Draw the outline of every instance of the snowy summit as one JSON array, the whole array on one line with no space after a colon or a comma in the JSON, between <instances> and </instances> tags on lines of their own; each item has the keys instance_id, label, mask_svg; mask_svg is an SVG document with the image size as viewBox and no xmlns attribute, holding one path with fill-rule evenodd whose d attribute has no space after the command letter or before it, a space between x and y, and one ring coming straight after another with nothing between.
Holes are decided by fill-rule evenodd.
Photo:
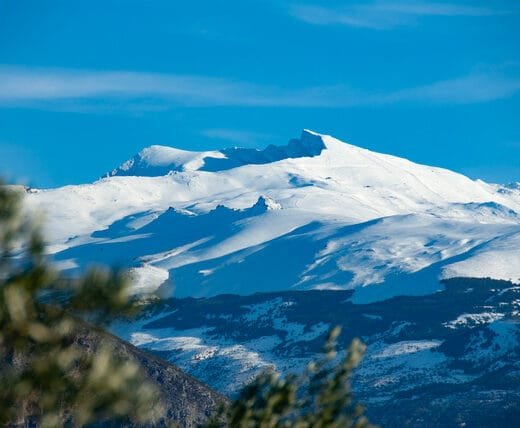
<instances>
[{"instance_id":1,"label":"snowy summit","mask_svg":"<svg viewBox=\"0 0 520 428\"><path fill-rule=\"evenodd\" d=\"M353 298L362 301L380 300L397 294L427 294L440 288L439 279L462 276L489 277L520 282L520 191L518 187L489 184L445 169L422 165L398 157L373 152L305 129L300 137L283 146L270 146L262 150L233 148L218 151L192 152L161 146L146 148L102 179L92 184L37 191L26 195L30 208L46 213L47 231L56 263L63 269L73 272L93 261L128 266L134 274L136 291L172 290L176 296L210 296L224 293L249 294L259 291L277 291L291 289L357 289Z\"/></svg>"}]
</instances>

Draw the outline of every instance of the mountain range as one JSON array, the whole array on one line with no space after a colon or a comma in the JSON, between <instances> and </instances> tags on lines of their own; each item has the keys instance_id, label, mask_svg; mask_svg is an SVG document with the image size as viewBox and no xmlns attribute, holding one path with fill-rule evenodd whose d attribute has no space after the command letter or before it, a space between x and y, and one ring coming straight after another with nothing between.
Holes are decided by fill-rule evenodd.
<instances>
[{"instance_id":1,"label":"mountain range","mask_svg":"<svg viewBox=\"0 0 520 428\"><path fill-rule=\"evenodd\" d=\"M32 191L27 198L32 210L45 213L49 240L56 261L62 269L73 271L93 262L115 264L131 268L136 282L136 291L174 293L175 297L208 297L225 293L244 294L267 291L323 289L356 289L354 300L372 301L402 294L425 294L439 289L439 279L458 277L484 277L520 281L520 190L518 185L502 186L473 180L448 170L416 164L404 159L372 152L311 131L303 131L301 137L285 146L270 146L263 150L233 148L220 151L191 152L160 146L147 148L93 184Z\"/></svg>"},{"instance_id":2,"label":"mountain range","mask_svg":"<svg viewBox=\"0 0 520 428\"><path fill-rule=\"evenodd\" d=\"M357 147L305 129L299 137L286 145L255 149L231 148L218 151L192 152L161 146L148 147L94 183L51 189L27 189L26 206L33 212L43 213L50 254L56 266L72 275L95 262L129 268L135 294L156 294L161 300L138 319L113 323L111 332L174 363L230 396L264 367L274 367L283 372L304 367L318 350L327 331L337 324L344 326L343 345L356 336L368 343L367 355L354 383L375 420L391 426L447 426L473 425L496 416L518 417L520 397L520 331L518 327L520 296L520 184L500 185L472 179L458 173ZM411 415L407 423L391 410L397 398ZM443 420L437 411L448 408Z\"/></svg>"}]
</instances>

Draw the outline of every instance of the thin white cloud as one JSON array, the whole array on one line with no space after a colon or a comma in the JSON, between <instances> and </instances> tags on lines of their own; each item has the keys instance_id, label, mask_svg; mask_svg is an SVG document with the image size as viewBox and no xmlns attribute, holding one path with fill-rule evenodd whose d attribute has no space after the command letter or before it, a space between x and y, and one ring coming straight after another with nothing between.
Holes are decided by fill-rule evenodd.
<instances>
[{"instance_id":1,"label":"thin white cloud","mask_svg":"<svg viewBox=\"0 0 520 428\"><path fill-rule=\"evenodd\" d=\"M290 7L290 15L306 23L318 25L341 25L379 30L390 29L396 27L416 24L417 20L422 17L450 17L463 16L468 17L497 15L505 12L488 8L436 2L393 2L382 1L370 3L360 3L342 7L326 7L310 4L295 4Z\"/></svg>"},{"instance_id":2,"label":"thin white cloud","mask_svg":"<svg viewBox=\"0 0 520 428\"><path fill-rule=\"evenodd\" d=\"M0 67L0 105L24 105L37 102L56 102L99 99L110 100L109 104L117 106L122 99L156 100L149 105L175 104L189 106L309 106L327 106L329 96L335 87L320 87L291 90L229 79L201 76L135 72L129 71L96 71L53 69L32 69L16 67ZM91 103L87 103L89 109L96 107ZM74 102L74 108L78 108L78 103Z\"/></svg>"},{"instance_id":3,"label":"thin white cloud","mask_svg":"<svg viewBox=\"0 0 520 428\"><path fill-rule=\"evenodd\" d=\"M212 139L216 139L230 142L240 144L243 146L254 145L258 143L272 140L274 136L267 134L254 132L234 129L218 128L214 128L212 129L207 129L202 131L201 135Z\"/></svg>"},{"instance_id":4,"label":"thin white cloud","mask_svg":"<svg viewBox=\"0 0 520 428\"><path fill-rule=\"evenodd\" d=\"M520 79L507 77L496 74L474 74L458 78L436 82L426 85L408 89L401 90L382 96L376 96L379 102L384 103L419 101L440 104L465 104L485 102L512 97L520 90Z\"/></svg>"},{"instance_id":5,"label":"thin white cloud","mask_svg":"<svg viewBox=\"0 0 520 428\"><path fill-rule=\"evenodd\" d=\"M56 100L90 98L165 98L176 101L182 104L198 104L219 105L252 104L259 105L270 102L266 96L259 93L258 88L253 85L222 79L206 77L133 72L129 71L104 71L60 70L12 68L0 68L0 98L1 102L32 100Z\"/></svg>"},{"instance_id":6,"label":"thin white cloud","mask_svg":"<svg viewBox=\"0 0 520 428\"><path fill-rule=\"evenodd\" d=\"M520 79L496 72L483 72L414 87L383 91L371 90L355 90L345 85L314 87L295 89L259 85L228 79L199 76L160 74L123 71L95 71L50 69L33 69L9 67L0 67L0 107L32 107L76 111L90 111L124 110L126 105L133 112L176 106L245 106L268 107L343 107L372 106L416 102L420 103L447 104L481 103L514 96L520 89Z\"/></svg>"}]
</instances>

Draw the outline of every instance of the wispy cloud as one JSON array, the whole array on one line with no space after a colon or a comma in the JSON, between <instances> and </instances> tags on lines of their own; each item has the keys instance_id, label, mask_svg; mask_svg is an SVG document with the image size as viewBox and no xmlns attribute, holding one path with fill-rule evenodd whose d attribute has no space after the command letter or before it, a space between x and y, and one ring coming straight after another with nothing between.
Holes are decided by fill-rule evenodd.
<instances>
[{"instance_id":1,"label":"wispy cloud","mask_svg":"<svg viewBox=\"0 0 520 428\"><path fill-rule=\"evenodd\" d=\"M273 86L261 85L230 79L201 76L135 72L131 71L98 71L51 69L32 69L16 67L0 67L0 105L22 106L30 104L60 103L74 101L69 105L78 108L77 100L108 100L111 105L119 105L121 100L146 100L150 106L161 105L208 106L276 106L285 107L289 106L316 107L329 105L329 99L336 87L317 87L291 90ZM96 108L96 103L86 102L88 109ZM133 102L132 107L137 109L139 103ZM97 107L104 108L98 103Z\"/></svg>"},{"instance_id":2,"label":"wispy cloud","mask_svg":"<svg viewBox=\"0 0 520 428\"><path fill-rule=\"evenodd\" d=\"M459 16L471 17L497 15L505 12L489 8L437 2L410 2L406 1L396 2L379 1L371 3L360 3L342 7L326 7L310 4L295 4L290 7L290 15L302 21L317 25L341 25L380 30L403 26L416 24L418 19L422 17L454 17Z\"/></svg>"},{"instance_id":3,"label":"wispy cloud","mask_svg":"<svg viewBox=\"0 0 520 428\"><path fill-rule=\"evenodd\" d=\"M172 100L181 104L198 105L245 105L250 104L259 105L273 103L266 94L261 94L257 86L230 80L208 77L135 72L127 71L94 71L51 69L31 69L7 67L0 69L0 102L4 103L8 102L30 100L57 100L91 98L159 98Z\"/></svg>"},{"instance_id":4,"label":"wispy cloud","mask_svg":"<svg viewBox=\"0 0 520 428\"><path fill-rule=\"evenodd\" d=\"M440 81L425 85L393 92L386 95L380 95L375 97L377 102L385 103L419 101L442 104L465 104L485 102L511 97L520 90L520 78L512 78L497 74L474 74L449 80Z\"/></svg>"},{"instance_id":5,"label":"wispy cloud","mask_svg":"<svg viewBox=\"0 0 520 428\"><path fill-rule=\"evenodd\" d=\"M199 76L160 74L123 71L96 71L49 69L33 69L10 67L0 67L0 107L31 107L77 111L104 110L107 105L117 109L128 109L135 111L176 106L245 106L268 107L348 107L385 105L399 103L461 104L486 102L514 96L520 89L520 78L495 71L481 72L452 79L434 82L418 86L393 90L370 90L354 89L343 84L339 85L293 89L261 85L229 79Z\"/></svg>"},{"instance_id":6,"label":"wispy cloud","mask_svg":"<svg viewBox=\"0 0 520 428\"><path fill-rule=\"evenodd\" d=\"M272 135L254 132L234 129L218 128L211 129L202 130L201 135L209 138L221 140L239 144L243 146L254 145L258 143L269 141L275 139Z\"/></svg>"}]
</instances>

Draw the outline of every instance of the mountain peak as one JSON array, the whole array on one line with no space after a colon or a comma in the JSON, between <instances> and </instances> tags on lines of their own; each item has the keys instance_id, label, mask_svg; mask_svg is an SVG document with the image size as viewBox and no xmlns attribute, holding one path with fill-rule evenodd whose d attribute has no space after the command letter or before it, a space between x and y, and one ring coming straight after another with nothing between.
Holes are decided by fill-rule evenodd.
<instances>
[{"instance_id":1,"label":"mountain peak","mask_svg":"<svg viewBox=\"0 0 520 428\"><path fill-rule=\"evenodd\" d=\"M292 155L287 157L311 157L319 155L323 149L326 149L327 147L324 141L325 136L316 132L312 131L308 129L303 129L299 139L294 139L290 140L286 150Z\"/></svg>"},{"instance_id":2,"label":"mountain peak","mask_svg":"<svg viewBox=\"0 0 520 428\"><path fill-rule=\"evenodd\" d=\"M204 151L200 152L188 151L166 146L154 145L141 150L138 154L109 173L110 176L159 176L168 174L168 172L197 170L214 172L227 170L246 165L257 165L270 163L290 158L312 157L320 155L326 147L320 134L307 130L303 130L300 139L291 139L287 145L282 146L270 145L263 149L233 147L215 151Z\"/></svg>"}]
</instances>

